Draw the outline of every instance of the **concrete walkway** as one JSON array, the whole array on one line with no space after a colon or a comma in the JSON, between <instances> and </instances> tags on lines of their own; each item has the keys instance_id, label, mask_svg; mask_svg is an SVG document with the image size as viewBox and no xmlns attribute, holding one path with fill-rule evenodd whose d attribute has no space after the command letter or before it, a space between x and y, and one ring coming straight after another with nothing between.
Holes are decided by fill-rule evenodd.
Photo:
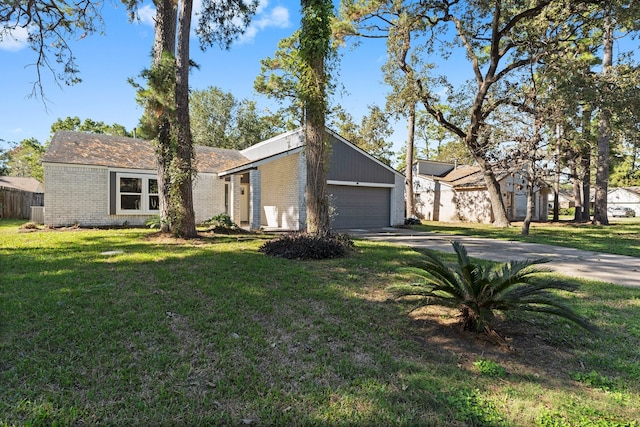
<instances>
[{"instance_id":1,"label":"concrete walkway","mask_svg":"<svg viewBox=\"0 0 640 427\"><path fill-rule=\"evenodd\" d=\"M498 261L502 261L543 258L551 259L544 266L564 275L581 278L628 286L640 287L640 258L593 252L548 245L462 236L445 235L438 233L421 232L409 229L399 228L385 228L373 230L350 229L345 231L355 238L361 238L376 241L381 241L421 248L426 248L446 252L453 252L451 240L460 241L465 247L470 257Z\"/></svg>"}]
</instances>

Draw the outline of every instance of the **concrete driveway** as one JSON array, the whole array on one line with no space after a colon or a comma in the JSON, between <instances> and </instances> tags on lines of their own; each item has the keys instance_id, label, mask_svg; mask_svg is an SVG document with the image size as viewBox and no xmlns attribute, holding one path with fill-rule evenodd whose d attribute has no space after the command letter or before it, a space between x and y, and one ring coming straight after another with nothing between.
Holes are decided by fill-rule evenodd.
<instances>
[{"instance_id":1,"label":"concrete driveway","mask_svg":"<svg viewBox=\"0 0 640 427\"><path fill-rule=\"evenodd\" d=\"M361 238L376 241L380 241L447 252L453 252L451 240L460 241L465 247L469 255L476 258L500 261L546 258L551 261L544 265L561 274L569 276L628 286L640 287L640 258L593 252L548 245L462 236L445 235L438 233L421 232L403 228L385 228L373 230L351 229L345 231L355 238Z\"/></svg>"}]
</instances>

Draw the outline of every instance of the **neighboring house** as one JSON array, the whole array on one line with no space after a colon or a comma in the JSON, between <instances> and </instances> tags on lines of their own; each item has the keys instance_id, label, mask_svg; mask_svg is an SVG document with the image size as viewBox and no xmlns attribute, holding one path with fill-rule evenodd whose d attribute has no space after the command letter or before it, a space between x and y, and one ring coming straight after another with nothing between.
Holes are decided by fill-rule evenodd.
<instances>
[{"instance_id":1,"label":"neighboring house","mask_svg":"<svg viewBox=\"0 0 640 427\"><path fill-rule=\"evenodd\" d=\"M24 219L29 218L34 219L33 215L34 207L39 207L43 205L44 201L44 185L34 178L26 177L0 176L0 218L7 218Z\"/></svg>"},{"instance_id":2,"label":"neighboring house","mask_svg":"<svg viewBox=\"0 0 640 427\"><path fill-rule=\"evenodd\" d=\"M42 183L36 179L31 177L0 176L0 187L16 189L19 190L32 193L44 193L44 187Z\"/></svg>"},{"instance_id":3,"label":"neighboring house","mask_svg":"<svg viewBox=\"0 0 640 427\"><path fill-rule=\"evenodd\" d=\"M636 187L624 187L610 188L607 197L607 203L608 209L623 208L629 208L634 210L637 217L640 217L640 187L634 186Z\"/></svg>"},{"instance_id":4,"label":"neighboring house","mask_svg":"<svg viewBox=\"0 0 640 427\"><path fill-rule=\"evenodd\" d=\"M575 196L572 190L565 190L561 189L558 194L559 206L560 209L564 209L575 208L576 206ZM595 189L591 188L590 191L590 197L589 206L591 212L594 209L595 199ZM554 193L552 189L549 196L549 210L553 212Z\"/></svg>"},{"instance_id":5,"label":"neighboring house","mask_svg":"<svg viewBox=\"0 0 640 427\"><path fill-rule=\"evenodd\" d=\"M572 191L560 189L558 193L559 208L563 209L574 208L576 204L574 196ZM551 204L553 203L553 200L550 200Z\"/></svg>"},{"instance_id":6,"label":"neighboring house","mask_svg":"<svg viewBox=\"0 0 640 427\"><path fill-rule=\"evenodd\" d=\"M493 222L494 218L486 185L480 168L475 166L451 164L427 160L418 160L414 165L414 191L417 216L426 220L450 222L466 222L489 223ZM505 173L497 176L508 217L511 221L523 220L526 215L526 182L523 176L519 174ZM534 188L534 210L533 221L546 221L548 214L548 193L546 189Z\"/></svg>"},{"instance_id":7,"label":"neighboring house","mask_svg":"<svg viewBox=\"0 0 640 427\"><path fill-rule=\"evenodd\" d=\"M153 145L147 141L122 137L62 131L55 134L43 159L47 188L45 210L45 224L53 226L76 224L84 226L143 225L146 219L158 213L157 177ZM306 160L304 156L304 131L297 129L267 140L241 151L195 146L197 174L194 179L193 190L194 209L197 223L201 223L220 213L228 213L234 222L247 225L252 229L302 230L306 227L305 189L306 185ZM398 172L359 149L331 131L327 130L331 148L327 183L330 196L333 229L383 226L403 224L404 177Z\"/></svg>"}]
</instances>

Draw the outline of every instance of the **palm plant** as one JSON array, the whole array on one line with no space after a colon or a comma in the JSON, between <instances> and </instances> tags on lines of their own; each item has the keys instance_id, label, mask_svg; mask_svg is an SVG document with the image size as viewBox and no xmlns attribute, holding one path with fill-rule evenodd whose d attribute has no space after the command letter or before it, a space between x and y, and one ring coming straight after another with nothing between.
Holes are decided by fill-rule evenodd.
<instances>
[{"instance_id":1,"label":"palm plant","mask_svg":"<svg viewBox=\"0 0 640 427\"><path fill-rule=\"evenodd\" d=\"M458 242L452 242L457 258L457 265L446 265L439 256L432 252L425 252L425 258L408 270L421 277L422 281L411 285L395 286L390 290L398 297L421 296L416 309L426 305L435 304L458 309L463 329L495 335L491 325L496 312L512 310L552 314L569 320L590 331L595 331L595 327L589 321L575 313L563 299L551 290L575 291L577 286L550 275L543 275L551 270L537 267L537 265L548 261L544 259L505 262L486 267L471 261L464 246Z\"/></svg>"}]
</instances>

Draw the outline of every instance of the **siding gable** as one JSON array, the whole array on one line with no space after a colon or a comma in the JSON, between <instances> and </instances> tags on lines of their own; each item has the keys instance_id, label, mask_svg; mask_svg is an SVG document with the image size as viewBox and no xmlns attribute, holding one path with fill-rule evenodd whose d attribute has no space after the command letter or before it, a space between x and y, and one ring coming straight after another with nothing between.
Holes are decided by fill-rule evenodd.
<instances>
[{"instance_id":1,"label":"siding gable","mask_svg":"<svg viewBox=\"0 0 640 427\"><path fill-rule=\"evenodd\" d=\"M328 180L336 181L359 182L394 184L395 175L392 171L379 164L371 158L355 149L329 133L329 138L331 145L330 161L329 162Z\"/></svg>"}]
</instances>

